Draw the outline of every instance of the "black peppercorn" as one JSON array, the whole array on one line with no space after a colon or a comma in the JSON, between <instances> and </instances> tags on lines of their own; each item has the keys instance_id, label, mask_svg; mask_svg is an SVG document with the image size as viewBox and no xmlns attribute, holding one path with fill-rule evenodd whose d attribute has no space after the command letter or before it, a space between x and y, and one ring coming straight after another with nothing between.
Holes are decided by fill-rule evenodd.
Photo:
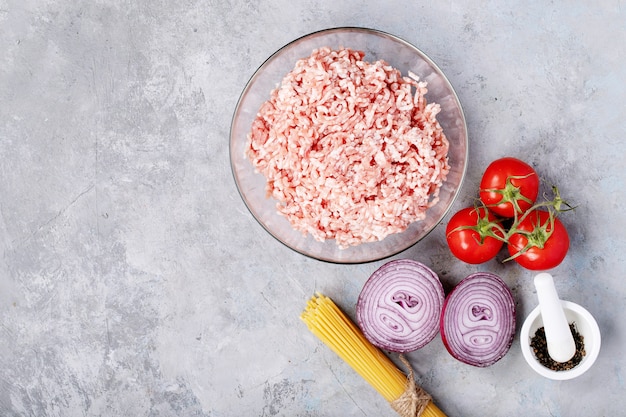
<instances>
[{"instance_id":1,"label":"black peppercorn","mask_svg":"<svg viewBox=\"0 0 626 417\"><path fill-rule=\"evenodd\" d=\"M548 352L544 326L538 329L533 337L532 337L530 345L533 350L538 361L545 367L555 371L562 371L571 369L580 363L585 355L584 342L584 338L577 330L575 323L570 323L570 329L572 333L576 347L576 351L573 357L568 362L558 362L551 358Z\"/></svg>"}]
</instances>

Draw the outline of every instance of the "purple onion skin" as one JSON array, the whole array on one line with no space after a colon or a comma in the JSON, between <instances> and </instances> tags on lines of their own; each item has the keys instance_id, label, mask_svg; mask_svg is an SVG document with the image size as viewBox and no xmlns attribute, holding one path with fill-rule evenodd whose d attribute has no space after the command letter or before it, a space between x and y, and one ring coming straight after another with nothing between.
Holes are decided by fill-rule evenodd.
<instances>
[{"instance_id":1,"label":"purple onion skin","mask_svg":"<svg viewBox=\"0 0 626 417\"><path fill-rule=\"evenodd\" d=\"M478 367L489 367L498 361L509 351L514 338L516 326L516 317L515 302L509 288L501 278L491 273L481 272L470 275L461 281L448 295L445 300L440 320L440 333L445 347L452 356L463 363Z\"/></svg>"},{"instance_id":2,"label":"purple onion skin","mask_svg":"<svg viewBox=\"0 0 626 417\"><path fill-rule=\"evenodd\" d=\"M439 321L445 295L441 282L436 274L422 263L407 258L388 262L375 271L366 282L358 298L356 310L358 323L366 338L374 345L384 350L401 353L411 352L424 346L434 338L439 330Z\"/></svg>"}]
</instances>

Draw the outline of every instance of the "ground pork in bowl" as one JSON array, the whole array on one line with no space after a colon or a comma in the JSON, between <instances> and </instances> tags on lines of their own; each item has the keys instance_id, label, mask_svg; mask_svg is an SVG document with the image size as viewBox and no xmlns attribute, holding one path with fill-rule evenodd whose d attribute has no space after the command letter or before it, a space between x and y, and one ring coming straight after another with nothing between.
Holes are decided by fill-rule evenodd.
<instances>
[{"instance_id":1,"label":"ground pork in bowl","mask_svg":"<svg viewBox=\"0 0 626 417\"><path fill-rule=\"evenodd\" d=\"M250 212L269 233L285 245L307 256L328 262L359 263L382 259L398 253L415 244L440 223L455 199L464 177L468 152L467 129L461 105L451 85L439 68L420 50L395 36L375 30L359 28L336 28L313 33L293 41L276 52L254 73L239 99L231 126L230 153L232 170L239 191Z\"/></svg>"}]
</instances>

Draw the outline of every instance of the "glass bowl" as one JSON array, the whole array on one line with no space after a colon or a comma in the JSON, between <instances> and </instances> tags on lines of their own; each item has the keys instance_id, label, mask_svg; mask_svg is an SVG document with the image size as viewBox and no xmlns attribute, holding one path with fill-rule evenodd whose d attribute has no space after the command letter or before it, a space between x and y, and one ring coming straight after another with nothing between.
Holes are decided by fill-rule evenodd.
<instances>
[{"instance_id":1,"label":"glass bowl","mask_svg":"<svg viewBox=\"0 0 626 417\"><path fill-rule=\"evenodd\" d=\"M230 154L232 171L239 193L253 216L271 235L290 248L304 255L323 261L338 263L364 263L382 259L396 254L412 246L426 236L444 217L456 198L465 174L468 155L467 126L460 102L449 81L435 63L416 47L395 36L377 30L347 27L324 30L307 35L293 41L280 49L267 59L249 80L238 101L231 124L230 141ZM286 218L278 213L276 207L277 201L266 196L266 179L261 173L256 173L252 164L245 156L245 146L252 123L263 103L270 98L270 92L279 85L284 76L293 69L297 60L307 57L317 48L326 47L335 48L345 47L365 52L364 60L370 62L383 59L406 76L411 71L428 83L427 101L439 103L442 111L436 116L449 142L449 159L450 171L440 190L439 202L427 210L425 219L414 222L403 232L390 235L380 241L353 246L343 249L337 246L334 240L319 241L294 229Z\"/></svg>"}]
</instances>

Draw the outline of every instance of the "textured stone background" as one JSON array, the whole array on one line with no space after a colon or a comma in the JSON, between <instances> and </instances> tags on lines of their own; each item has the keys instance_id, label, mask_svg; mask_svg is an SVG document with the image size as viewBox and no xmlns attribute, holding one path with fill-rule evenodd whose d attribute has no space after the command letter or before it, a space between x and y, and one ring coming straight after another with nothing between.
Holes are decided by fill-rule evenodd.
<instances>
[{"instance_id":1,"label":"textured stone background","mask_svg":"<svg viewBox=\"0 0 626 417\"><path fill-rule=\"evenodd\" d=\"M406 1L154 1L0 0L0 415L7 416L379 416L395 414L363 381L308 332L297 316L315 289L333 297L350 315L364 280L383 262L350 266L321 263L296 254L270 237L247 212L230 174L228 143L230 121L238 96L258 65L287 42L312 31L342 25L364 26L391 32L422 48L446 72L464 105L471 141L470 162L464 187L454 208L471 204L482 170L495 158L509 154L524 159L580 207L563 218L573 241L567 260L553 271L561 297L583 304L597 317L603 336L603 348L595 367L577 380L560 382L541 379L524 364L517 337L508 355L491 368L479 369L457 363L444 349L439 338L409 357L421 384L449 416L581 415L616 416L626 408L624 393L625 296L624 182L626 74L626 4L620 0L584 2ZM518 302L518 325L536 304L531 272L495 261L475 267L456 262L446 250L442 225L416 246L397 256L418 259L438 271L447 289L473 271L487 270L500 274L511 287Z\"/></svg>"}]
</instances>

